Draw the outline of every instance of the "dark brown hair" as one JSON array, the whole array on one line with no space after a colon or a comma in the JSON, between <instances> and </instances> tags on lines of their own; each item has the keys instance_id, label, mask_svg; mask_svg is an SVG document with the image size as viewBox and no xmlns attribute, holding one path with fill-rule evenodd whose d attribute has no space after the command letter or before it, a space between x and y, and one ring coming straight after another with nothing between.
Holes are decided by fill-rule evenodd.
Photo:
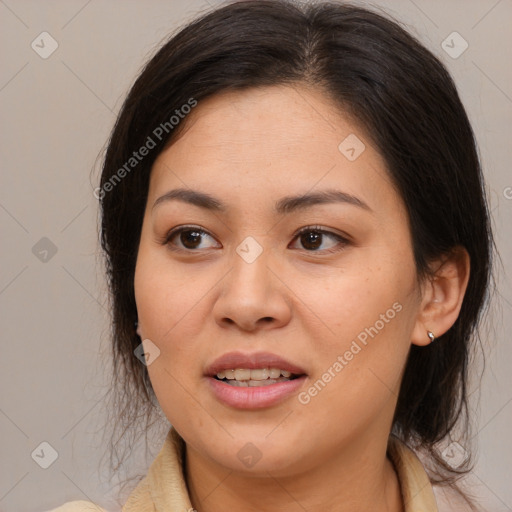
<instances>
[{"instance_id":1,"label":"dark brown hair","mask_svg":"<svg viewBox=\"0 0 512 512\"><path fill-rule=\"evenodd\" d=\"M446 464L436 445L452 433L457 422L463 422L462 437L467 431L467 387L468 363L477 335L477 326L488 295L493 242L480 165L472 129L452 79L440 61L405 30L385 16L357 6L328 2L300 5L284 1L260 0L233 2L208 12L179 31L150 59L132 87L119 114L106 151L100 185L101 237L112 300L113 326L114 388L117 426L123 431L144 433L157 406L145 366L134 356L134 350L141 342L134 329L137 316L134 294L134 273L151 169L156 158L186 123L186 118L173 130L169 119L193 98L200 105L202 100L219 92L286 84L302 84L322 90L335 107L359 121L385 160L391 178L407 208L418 278L429 278L428 262L463 246L471 258L470 279L459 316L452 328L428 347L411 346L394 417L393 433L414 448L427 450L437 472L432 481L449 482L469 468L469 460L457 470ZM150 136L156 146L128 172L116 177L137 149L146 144ZM159 139L153 134L159 125L169 128Z\"/></svg>"}]
</instances>

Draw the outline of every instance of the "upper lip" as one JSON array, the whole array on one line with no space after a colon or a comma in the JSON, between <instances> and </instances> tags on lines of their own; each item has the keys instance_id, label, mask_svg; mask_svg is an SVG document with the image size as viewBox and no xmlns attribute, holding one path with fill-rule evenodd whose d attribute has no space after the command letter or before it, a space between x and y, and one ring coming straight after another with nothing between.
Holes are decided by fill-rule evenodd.
<instances>
[{"instance_id":1,"label":"upper lip","mask_svg":"<svg viewBox=\"0 0 512 512\"><path fill-rule=\"evenodd\" d=\"M296 375L302 375L306 373L303 369L275 354L267 352L248 353L236 352L229 352L215 359L206 369L205 374L209 376L213 376L222 371L229 369L252 369L275 368L288 371Z\"/></svg>"}]
</instances>

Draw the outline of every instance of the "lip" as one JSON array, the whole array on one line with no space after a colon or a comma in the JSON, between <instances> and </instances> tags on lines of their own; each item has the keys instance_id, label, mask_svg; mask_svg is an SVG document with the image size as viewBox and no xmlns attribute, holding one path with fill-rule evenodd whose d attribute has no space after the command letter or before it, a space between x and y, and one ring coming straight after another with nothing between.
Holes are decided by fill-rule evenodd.
<instances>
[{"instance_id":1,"label":"lip","mask_svg":"<svg viewBox=\"0 0 512 512\"><path fill-rule=\"evenodd\" d=\"M221 371L228 369L247 369L276 368L288 371L294 374L299 375L306 374L305 370L275 354L267 352L260 352L254 353L230 352L221 356L215 360L206 368L205 375L212 377Z\"/></svg>"},{"instance_id":2,"label":"lip","mask_svg":"<svg viewBox=\"0 0 512 512\"><path fill-rule=\"evenodd\" d=\"M275 354L264 352L249 354L238 352L231 352L221 356L208 366L205 373L210 389L217 400L229 406L239 409L259 409L273 406L296 394L303 385L307 377L305 370ZM265 386L245 387L236 387L214 378L218 372L228 369L235 369L237 368L248 369L271 368L278 368L301 376L294 379Z\"/></svg>"},{"instance_id":3,"label":"lip","mask_svg":"<svg viewBox=\"0 0 512 512\"><path fill-rule=\"evenodd\" d=\"M258 409L270 407L280 403L290 397L295 396L304 383L307 378L306 374L291 380L265 386L249 387L236 387L211 377L207 377L210 388L216 398L225 404L234 408L241 409Z\"/></svg>"}]
</instances>

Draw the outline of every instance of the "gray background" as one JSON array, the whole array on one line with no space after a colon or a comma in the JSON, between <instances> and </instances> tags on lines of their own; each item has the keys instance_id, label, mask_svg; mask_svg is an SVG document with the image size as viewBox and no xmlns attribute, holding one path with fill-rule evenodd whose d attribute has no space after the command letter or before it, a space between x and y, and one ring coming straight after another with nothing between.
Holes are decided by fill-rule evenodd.
<instances>
[{"instance_id":1,"label":"gray background","mask_svg":"<svg viewBox=\"0 0 512 512\"><path fill-rule=\"evenodd\" d=\"M0 110L2 118L0 212L2 259L0 270L0 303L3 352L0 361L0 461L0 510L24 512L50 509L71 499L89 499L115 510L115 480L107 482L106 469L99 464L105 449L102 433L107 407L102 399L109 376L108 325L106 294L97 241L97 202L92 193L98 177L98 156L106 141L123 98L143 62L169 32L219 2L185 1L130 1L80 0L28 1L0 0L0 29L1 39ZM479 459L469 482L476 494L486 495L489 510L512 510L512 489L510 485L512 405L510 333L512 329L510 278L505 273L511 262L512 175L511 170L512 82L510 62L512 9L511 0L452 0L448 1L390 0L375 3L407 25L448 67L457 84L476 133L485 170L497 240L504 267L497 276L499 290L483 334L487 365L482 384L479 406L474 402ZM128 470L143 474L163 440L163 431L153 436L148 457L135 447ZM466 51L456 59L447 54L440 45L455 30L470 44ZM34 39L40 52L51 50L50 40L37 37L46 30L58 42L58 49L45 60L30 46ZM35 463L49 461L52 451L41 442L48 442L59 456L47 470Z\"/></svg>"}]
</instances>

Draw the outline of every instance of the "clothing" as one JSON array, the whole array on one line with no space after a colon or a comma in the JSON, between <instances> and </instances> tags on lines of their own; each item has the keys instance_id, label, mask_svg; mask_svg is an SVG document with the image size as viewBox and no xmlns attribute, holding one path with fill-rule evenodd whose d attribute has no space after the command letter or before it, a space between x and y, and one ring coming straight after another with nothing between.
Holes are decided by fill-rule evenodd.
<instances>
[{"instance_id":1,"label":"clothing","mask_svg":"<svg viewBox=\"0 0 512 512\"><path fill-rule=\"evenodd\" d=\"M141 480L131 494L123 507L121 512L190 512L194 510L191 504L183 472L183 460L185 444L175 429L171 428L161 450L151 465L145 478ZM395 467L399 480L406 512L438 512L435 498L431 484L421 462L413 451L395 437L390 435L388 446L388 455ZM51 512L107 512L90 502L76 501L65 504Z\"/></svg>"}]
</instances>

